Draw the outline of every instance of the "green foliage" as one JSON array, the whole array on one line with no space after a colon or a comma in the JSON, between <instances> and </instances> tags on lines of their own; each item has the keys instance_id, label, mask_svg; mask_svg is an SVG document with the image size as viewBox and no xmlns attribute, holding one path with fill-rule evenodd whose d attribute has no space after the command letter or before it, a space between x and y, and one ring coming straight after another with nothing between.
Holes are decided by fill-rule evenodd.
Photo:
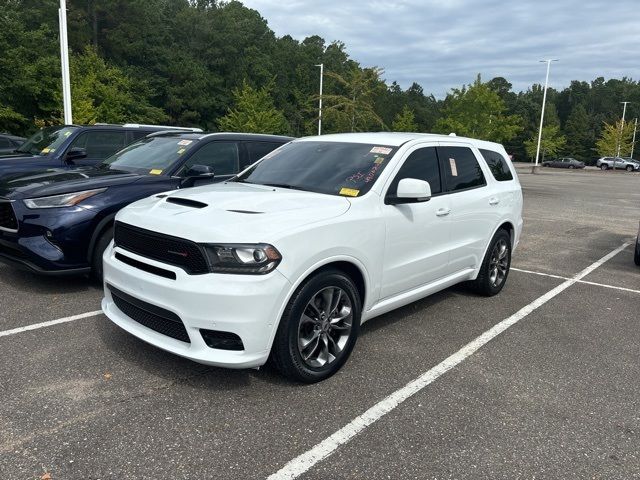
<instances>
[{"instance_id":1,"label":"green foliage","mask_svg":"<svg viewBox=\"0 0 640 480\"><path fill-rule=\"evenodd\" d=\"M479 75L474 83L460 89L453 89L446 99L441 113L442 115L436 124L436 130L442 133L454 132L459 135L467 136L501 143L511 139L521 130L521 120L518 116L506 114L506 106L498 94L490 88L488 84L482 83Z\"/></svg>"},{"instance_id":2,"label":"green foliage","mask_svg":"<svg viewBox=\"0 0 640 480\"><path fill-rule=\"evenodd\" d=\"M125 74L117 67L107 65L92 47L87 47L83 54L73 56L70 60L70 69L73 115L74 123L89 124L98 122L107 123L161 123L167 120L166 114L160 109L149 104L149 90L145 82L135 81Z\"/></svg>"},{"instance_id":3,"label":"green foliage","mask_svg":"<svg viewBox=\"0 0 640 480\"><path fill-rule=\"evenodd\" d=\"M560 127L556 125L544 125L542 131L542 135L540 147L540 162L546 157L552 157L557 155L564 149L566 142L566 138L560 132ZM534 136L524 142L524 144L528 157L534 160L536 155L537 148L538 134L535 134Z\"/></svg>"},{"instance_id":4,"label":"green foliage","mask_svg":"<svg viewBox=\"0 0 640 480\"><path fill-rule=\"evenodd\" d=\"M256 90L245 81L242 86L233 91L234 105L220 121L219 126L222 130L234 132L242 132L272 134L287 134L289 129L285 118L282 112L274 107L274 103L266 86Z\"/></svg>"},{"instance_id":5,"label":"green foliage","mask_svg":"<svg viewBox=\"0 0 640 480\"><path fill-rule=\"evenodd\" d=\"M398 132L418 132L418 127L415 121L415 114L408 106L404 106L403 110L397 114L392 124L392 130Z\"/></svg>"},{"instance_id":6,"label":"green foliage","mask_svg":"<svg viewBox=\"0 0 640 480\"><path fill-rule=\"evenodd\" d=\"M384 127L384 123L381 117L375 111L375 97L385 90L384 82L380 78L383 71L377 67L361 69L354 67L345 75L332 71L327 71L326 75L335 81L334 91L340 92L323 96L327 121L327 132L343 132L348 131L353 132L380 129Z\"/></svg>"},{"instance_id":7,"label":"green foliage","mask_svg":"<svg viewBox=\"0 0 640 480\"><path fill-rule=\"evenodd\" d=\"M589 116L583 104L578 103L573 108L566 122L564 131L567 139L566 147L565 149L567 154L579 160L586 161L592 156L591 148L594 143L594 139L590 124Z\"/></svg>"},{"instance_id":8,"label":"green foliage","mask_svg":"<svg viewBox=\"0 0 640 480\"><path fill-rule=\"evenodd\" d=\"M620 156L629 156L632 148L632 141L634 126L633 122L625 122L624 127L621 120L613 124L605 122L604 127L599 137L596 142L597 153L601 156L616 156L620 151Z\"/></svg>"}]
</instances>

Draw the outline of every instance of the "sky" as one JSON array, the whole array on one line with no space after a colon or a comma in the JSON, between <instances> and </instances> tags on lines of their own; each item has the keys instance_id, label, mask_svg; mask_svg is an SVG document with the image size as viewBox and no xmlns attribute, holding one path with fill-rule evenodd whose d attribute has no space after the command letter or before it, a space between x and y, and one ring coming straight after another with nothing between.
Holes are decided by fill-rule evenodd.
<instances>
[{"instance_id":1,"label":"sky","mask_svg":"<svg viewBox=\"0 0 640 480\"><path fill-rule=\"evenodd\" d=\"M299 40L317 34L329 42L337 40L345 42L347 53L364 67L378 66L384 68L387 84L396 81L405 89L415 81L423 86L425 93L441 98L452 88L473 82L479 72L485 81L500 75L512 83L515 91L525 90L535 83L544 84L546 66L538 60L549 58L560 60L552 64L549 85L556 88L568 86L571 80L590 81L598 77L640 79L640 0L614 0L604 1L582 0L421 0L240 0L248 7L257 10L268 22L271 29L280 37L288 34Z\"/></svg>"}]
</instances>

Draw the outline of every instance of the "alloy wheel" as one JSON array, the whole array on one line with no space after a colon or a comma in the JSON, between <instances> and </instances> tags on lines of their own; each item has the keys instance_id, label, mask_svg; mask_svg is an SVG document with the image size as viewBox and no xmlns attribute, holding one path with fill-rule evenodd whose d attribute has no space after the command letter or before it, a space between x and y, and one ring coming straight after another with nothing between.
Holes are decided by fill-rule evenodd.
<instances>
[{"instance_id":1,"label":"alloy wheel","mask_svg":"<svg viewBox=\"0 0 640 480\"><path fill-rule=\"evenodd\" d=\"M509 260L507 243L505 239L500 239L494 246L491 255L489 266L489 278L490 284L494 287L498 287L504 282L508 272Z\"/></svg>"},{"instance_id":2,"label":"alloy wheel","mask_svg":"<svg viewBox=\"0 0 640 480\"><path fill-rule=\"evenodd\" d=\"M314 294L302 313L298 328L298 349L303 361L311 368L325 368L341 356L348 342L351 333L353 321L353 310L350 298L342 288L336 287L326 287Z\"/></svg>"}]
</instances>

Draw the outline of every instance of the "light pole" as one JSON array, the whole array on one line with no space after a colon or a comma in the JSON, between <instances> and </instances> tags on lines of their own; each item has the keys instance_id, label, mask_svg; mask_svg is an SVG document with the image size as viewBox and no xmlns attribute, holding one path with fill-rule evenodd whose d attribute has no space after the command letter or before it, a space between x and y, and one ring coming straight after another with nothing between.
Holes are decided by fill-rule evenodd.
<instances>
[{"instance_id":1,"label":"light pole","mask_svg":"<svg viewBox=\"0 0 640 480\"><path fill-rule=\"evenodd\" d=\"M551 61L552 62L558 61L558 59L549 59L545 60L541 60L540 63L546 63L547 65L545 83L543 97L542 108L540 122L539 132L536 153L535 164L532 169L532 173L536 173L538 166L542 135L542 131L543 125L546 100Z\"/></svg>"},{"instance_id":2,"label":"light pole","mask_svg":"<svg viewBox=\"0 0 640 480\"><path fill-rule=\"evenodd\" d=\"M635 123L632 141L631 152L630 157L633 158L634 149L635 145L635 141L637 128L638 122L638 118L636 116L635 120Z\"/></svg>"},{"instance_id":3,"label":"light pole","mask_svg":"<svg viewBox=\"0 0 640 480\"><path fill-rule=\"evenodd\" d=\"M616 164L616 160L620 155L622 139L624 128L625 119L627 104L631 103L627 101L623 101L625 102L619 102L623 104L623 112L620 131L619 133L618 140L617 153L615 159L614 157L614 161L613 170L615 171Z\"/></svg>"},{"instance_id":4,"label":"light pole","mask_svg":"<svg viewBox=\"0 0 640 480\"><path fill-rule=\"evenodd\" d=\"M60 0L59 17L60 41L62 80L63 99L64 119L64 124L72 124L72 110L71 97L70 80L69 67L68 50L67 29L66 0Z\"/></svg>"},{"instance_id":5,"label":"light pole","mask_svg":"<svg viewBox=\"0 0 640 480\"><path fill-rule=\"evenodd\" d=\"M314 65L320 68L320 76L319 99L319 110L318 131L318 135L322 135L322 110L323 82L324 64Z\"/></svg>"}]
</instances>

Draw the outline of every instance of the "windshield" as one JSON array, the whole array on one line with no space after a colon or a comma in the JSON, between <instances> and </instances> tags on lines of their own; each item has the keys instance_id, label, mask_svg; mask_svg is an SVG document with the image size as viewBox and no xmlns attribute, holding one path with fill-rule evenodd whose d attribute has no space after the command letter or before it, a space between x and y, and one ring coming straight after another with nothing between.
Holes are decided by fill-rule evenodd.
<instances>
[{"instance_id":1,"label":"windshield","mask_svg":"<svg viewBox=\"0 0 640 480\"><path fill-rule=\"evenodd\" d=\"M310 191L334 195L357 197L367 193L396 151L396 147L368 144L313 141L302 141L289 143L270 153L261 161L237 177L235 181Z\"/></svg>"},{"instance_id":2,"label":"windshield","mask_svg":"<svg viewBox=\"0 0 640 480\"><path fill-rule=\"evenodd\" d=\"M47 155L55 152L62 144L78 127L68 126L57 126L53 127L45 127L34 134L19 147L15 152L28 153L34 155Z\"/></svg>"},{"instance_id":3,"label":"windshield","mask_svg":"<svg viewBox=\"0 0 640 480\"><path fill-rule=\"evenodd\" d=\"M180 138L179 136L158 136L142 139L126 147L103 161L99 168L115 170L122 170L135 173L160 175L164 173L177 162L192 148L196 145L197 140Z\"/></svg>"}]
</instances>

